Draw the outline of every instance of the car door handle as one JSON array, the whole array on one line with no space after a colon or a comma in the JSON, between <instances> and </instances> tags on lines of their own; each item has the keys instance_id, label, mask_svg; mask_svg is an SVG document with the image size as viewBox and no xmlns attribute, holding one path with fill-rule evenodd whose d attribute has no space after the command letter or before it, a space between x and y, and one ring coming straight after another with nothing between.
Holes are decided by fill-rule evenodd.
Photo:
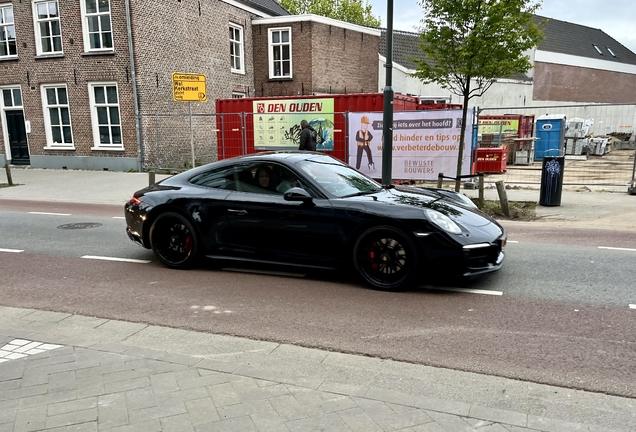
<instances>
[{"instance_id":1,"label":"car door handle","mask_svg":"<svg viewBox=\"0 0 636 432\"><path fill-rule=\"evenodd\" d=\"M232 209L228 209L229 214L230 213L233 213L239 215L246 215L249 213L245 210L240 210Z\"/></svg>"}]
</instances>

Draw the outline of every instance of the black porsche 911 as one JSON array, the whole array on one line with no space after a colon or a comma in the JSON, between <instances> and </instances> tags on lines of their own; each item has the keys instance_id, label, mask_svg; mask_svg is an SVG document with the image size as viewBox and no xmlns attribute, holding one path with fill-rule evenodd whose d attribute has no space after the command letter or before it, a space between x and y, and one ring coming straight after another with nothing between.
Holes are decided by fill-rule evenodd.
<instances>
[{"instance_id":1,"label":"black porsche 911","mask_svg":"<svg viewBox=\"0 0 636 432\"><path fill-rule=\"evenodd\" d=\"M153 251L161 262L170 268L188 268L202 256L220 260L233 260L321 269L352 268L372 287L380 289L398 289L417 282L425 282L427 275L440 272L471 276L497 271L502 265L507 233L497 222L483 213L464 195L441 189L406 186L383 186L337 159L318 153L291 151L260 153L219 161L175 175L135 193L125 208L128 235L131 240Z\"/></svg>"}]
</instances>

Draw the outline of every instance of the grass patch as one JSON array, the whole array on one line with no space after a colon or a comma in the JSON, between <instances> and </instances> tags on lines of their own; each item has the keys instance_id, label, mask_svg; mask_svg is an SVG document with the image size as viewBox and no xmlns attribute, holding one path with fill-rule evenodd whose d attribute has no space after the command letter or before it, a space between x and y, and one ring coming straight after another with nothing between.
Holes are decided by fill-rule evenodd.
<instances>
[{"instance_id":1,"label":"grass patch","mask_svg":"<svg viewBox=\"0 0 636 432\"><path fill-rule=\"evenodd\" d=\"M520 201L509 201L509 204L511 216L509 217L504 215L501 209L500 202L497 200L486 200L483 207L480 208L483 212L496 219L512 220L531 221L537 219L536 212L536 202ZM472 200L479 206L477 198Z\"/></svg>"}]
</instances>

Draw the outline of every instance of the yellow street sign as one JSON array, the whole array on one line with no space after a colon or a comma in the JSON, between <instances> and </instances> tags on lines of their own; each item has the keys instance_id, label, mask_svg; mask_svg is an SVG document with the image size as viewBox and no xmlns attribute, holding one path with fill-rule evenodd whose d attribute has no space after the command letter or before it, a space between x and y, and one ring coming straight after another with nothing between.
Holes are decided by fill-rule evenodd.
<instances>
[{"instance_id":1,"label":"yellow street sign","mask_svg":"<svg viewBox=\"0 0 636 432\"><path fill-rule=\"evenodd\" d=\"M172 73L173 93L174 101L180 102L187 101L203 102L207 101L206 86L206 76L202 74L180 73L174 72Z\"/></svg>"}]
</instances>

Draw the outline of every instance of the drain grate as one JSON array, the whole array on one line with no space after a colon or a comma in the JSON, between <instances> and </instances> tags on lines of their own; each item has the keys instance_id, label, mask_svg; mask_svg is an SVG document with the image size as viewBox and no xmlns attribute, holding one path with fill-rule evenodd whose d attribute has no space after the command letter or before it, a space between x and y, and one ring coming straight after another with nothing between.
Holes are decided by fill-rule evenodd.
<instances>
[{"instance_id":1,"label":"drain grate","mask_svg":"<svg viewBox=\"0 0 636 432\"><path fill-rule=\"evenodd\" d=\"M73 223L61 225L56 228L63 229L72 229L70 230L79 229L83 229L96 228L102 226L102 224L100 223L85 222L83 223Z\"/></svg>"}]
</instances>

